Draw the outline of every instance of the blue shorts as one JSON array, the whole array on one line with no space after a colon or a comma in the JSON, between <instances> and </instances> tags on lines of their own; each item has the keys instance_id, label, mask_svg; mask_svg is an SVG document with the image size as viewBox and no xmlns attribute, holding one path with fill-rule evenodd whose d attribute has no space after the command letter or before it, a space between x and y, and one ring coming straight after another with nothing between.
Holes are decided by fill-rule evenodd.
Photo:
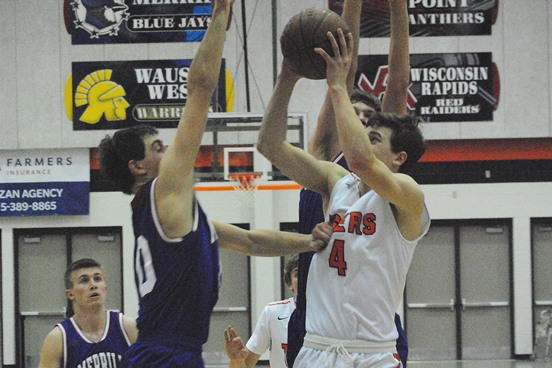
<instances>
[{"instance_id":1,"label":"blue shorts","mask_svg":"<svg viewBox=\"0 0 552 368\"><path fill-rule=\"evenodd\" d=\"M121 367L125 368L204 368L204 363L202 358L201 349L192 351L186 347L165 345L159 342L147 341L139 341L129 347L121 362Z\"/></svg>"}]
</instances>

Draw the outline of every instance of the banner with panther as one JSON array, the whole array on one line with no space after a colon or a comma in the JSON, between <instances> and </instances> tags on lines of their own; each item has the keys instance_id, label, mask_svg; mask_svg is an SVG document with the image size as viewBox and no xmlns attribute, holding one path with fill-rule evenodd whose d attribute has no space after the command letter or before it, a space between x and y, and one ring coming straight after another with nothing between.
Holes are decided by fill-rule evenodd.
<instances>
[{"instance_id":1,"label":"banner with panther","mask_svg":"<svg viewBox=\"0 0 552 368\"><path fill-rule=\"evenodd\" d=\"M491 35L493 26L497 20L499 7L499 0L405 0L408 5L408 9L410 29L410 36L457 36L480 35ZM390 13L388 0L364 0L362 9L360 29L360 37L390 37ZM329 0L329 9L341 14L344 0Z\"/></svg>"}]
</instances>

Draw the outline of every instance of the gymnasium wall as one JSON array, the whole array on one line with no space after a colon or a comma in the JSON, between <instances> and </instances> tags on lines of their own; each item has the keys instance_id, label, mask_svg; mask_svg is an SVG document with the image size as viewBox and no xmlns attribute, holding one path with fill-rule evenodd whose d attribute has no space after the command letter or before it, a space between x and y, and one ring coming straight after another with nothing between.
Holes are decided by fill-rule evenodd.
<instances>
[{"instance_id":1,"label":"gymnasium wall","mask_svg":"<svg viewBox=\"0 0 552 368\"><path fill-rule=\"evenodd\" d=\"M66 79L71 70L71 62L78 61L181 59L192 57L197 47L197 43L118 44L104 45L71 45L71 39L64 26L62 2L50 0L2 0L0 4L0 46L0 78L3 87L0 92L2 111L0 149L94 147L106 133L102 131L74 131L65 113L63 94ZM552 124L550 118L550 75L551 71L550 54L551 33L548 20L552 12L549 2L545 0L520 1L512 0L500 0L497 20L490 36L436 37L411 37L411 53L491 52L500 74L500 101L492 122L453 122L425 124L424 133L430 139L511 138L546 137L552 136ZM245 5L248 34L250 112L262 112L271 94L273 83L273 61L271 0L249 1ZM234 6L234 21L228 33L224 56L235 81L235 112L247 112L247 96L245 89L241 1ZM325 81L300 81L289 110L309 113L311 127L322 102L325 90ZM289 18L299 10L311 6L327 6L327 1L303 0L299 9L297 2L279 1L277 11L278 36ZM360 54L388 54L388 38L362 38L360 45Z\"/></svg>"},{"instance_id":2,"label":"gymnasium wall","mask_svg":"<svg viewBox=\"0 0 552 368\"><path fill-rule=\"evenodd\" d=\"M73 61L179 59L192 58L198 45L193 43L94 45L73 46L63 23L62 1L50 0L0 0L0 107L2 112L0 142L0 156L3 150L50 148L95 147L107 131L74 131L65 111L62 93ZM424 124L424 134L431 140L552 137L550 76L551 72L550 44L552 39L548 20L552 14L548 0L500 0L499 14L490 36L440 37L419 37L411 39L411 53L491 52L500 74L500 102L491 122L450 122ZM515 354L530 354L532 343L530 236L528 223L532 217L552 217L551 182L531 183L453 184L424 186L430 212L435 219L512 218L514 255ZM124 243L124 281L126 313L133 315L137 310L132 271L132 234L128 204L130 197L110 192L91 193L90 216L38 218L0 218L2 273L3 364L15 364L15 357L13 228L107 226L122 226ZM262 113L270 97L273 84L272 21L270 0L245 0L248 33L250 112ZM253 211L236 205L235 192L201 192L198 197L213 218L228 222L251 223L253 228L277 228L279 223L297 221L297 190L285 191L261 191L262 207ZM234 21L228 33L224 56L235 83L235 112L247 112L247 95L245 89L241 0L234 7ZM253 259L252 270L253 321L266 302L279 298L279 265L275 259ZM308 113L311 133L325 93L325 82L303 80L299 84L289 110ZM288 19L298 11L309 6L327 6L327 1L307 0L296 2L278 0L277 21L279 34ZM361 39L360 54L387 54L388 38ZM161 133L163 139L170 143L174 130L165 128Z\"/></svg>"}]
</instances>

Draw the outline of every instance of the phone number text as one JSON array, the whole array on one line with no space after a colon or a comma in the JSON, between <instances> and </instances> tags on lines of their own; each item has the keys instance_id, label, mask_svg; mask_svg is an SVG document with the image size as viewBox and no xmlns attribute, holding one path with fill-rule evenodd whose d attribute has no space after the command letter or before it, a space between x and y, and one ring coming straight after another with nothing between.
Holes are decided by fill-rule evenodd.
<instances>
[{"instance_id":1,"label":"phone number text","mask_svg":"<svg viewBox=\"0 0 552 368\"><path fill-rule=\"evenodd\" d=\"M43 202L14 202L0 203L0 212L15 212L36 211L47 211L56 210L57 206L56 201L47 201Z\"/></svg>"}]
</instances>

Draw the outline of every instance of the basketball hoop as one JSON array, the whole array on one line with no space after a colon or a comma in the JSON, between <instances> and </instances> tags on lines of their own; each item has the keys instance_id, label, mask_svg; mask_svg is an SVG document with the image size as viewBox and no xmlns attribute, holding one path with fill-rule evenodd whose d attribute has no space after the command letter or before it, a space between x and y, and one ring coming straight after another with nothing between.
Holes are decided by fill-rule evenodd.
<instances>
[{"instance_id":1,"label":"basketball hoop","mask_svg":"<svg viewBox=\"0 0 552 368\"><path fill-rule=\"evenodd\" d=\"M249 207L253 207L255 198L254 199L254 194L258 188L258 184L257 181L262 177L262 173L251 172L246 173L229 173L228 178L232 184L233 189L240 192L245 204Z\"/></svg>"}]
</instances>

